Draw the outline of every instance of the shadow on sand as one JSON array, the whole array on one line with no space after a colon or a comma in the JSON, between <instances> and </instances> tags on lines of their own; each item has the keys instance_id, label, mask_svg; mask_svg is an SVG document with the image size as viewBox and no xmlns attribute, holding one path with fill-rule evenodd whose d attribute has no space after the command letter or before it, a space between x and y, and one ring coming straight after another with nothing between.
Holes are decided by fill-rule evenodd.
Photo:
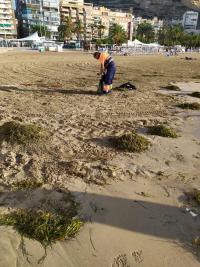
<instances>
[{"instance_id":1,"label":"shadow on sand","mask_svg":"<svg viewBox=\"0 0 200 267\"><path fill-rule=\"evenodd\" d=\"M0 91L9 92L15 91L20 92L24 92L39 93L50 94L54 94L58 93L68 95L98 95L97 92L97 91L90 90L70 89L35 89L21 89L17 87L13 86L0 86Z\"/></svg>"},{"instance_id":2,"label":"shadow on sand","mask_svg":"<svg viewBox=\"0 0 200 267\"><path fill-rule=\"evenodd\" d=\"M130 231L130 236L132 232L139 233L157 238L166 239L177 244L194 253L199 259L199 255L192 245L192 239L199 234L199 218L194 218L189 214L184 212L179 208L175 206L137 199L134 198L134 194L131 199L115 196L103 195L85 192L81 192L73 191L72 193L80 204L81 207L80 212L81 217L86 221L94 223L102 224ZM27 203L27 192L23 191L16 192L0 192L0 207L19 208L24 208L31 209L34 201L29 199ZM41 199L37 199L37 203L43 202L45 197L53 193L59 194L62 190L49 190L42 188L40 188L33 191L41 190ZM33 192L33 200L36 193L38 192Z\"/></svg>"}]
</instances>

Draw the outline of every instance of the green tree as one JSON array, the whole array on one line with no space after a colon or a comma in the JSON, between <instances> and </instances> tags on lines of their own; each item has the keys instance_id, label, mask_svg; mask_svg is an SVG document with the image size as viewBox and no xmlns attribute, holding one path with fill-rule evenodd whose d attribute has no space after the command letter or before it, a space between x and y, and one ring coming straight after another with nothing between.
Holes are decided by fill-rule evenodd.
<instances>
[{"instance_id":1,"label":"green tree","mask_svg":"<svg viewBox=\"0 0 200 267\"><path fill-rule=\"evenodd\" d=\"M185 45L187 46L191 41L190 35L184 32L182 25L176 25L172 26L167 26L162 29L158 32L158 42L162 45L168 46L181 45Z\"/></svg>"},{"instance_id":2,"label":"green tree","mask_svg":"<svg viewBox=\"0 0 200 267\"><path fill-rule=\"evenodd\" d=\"M127 39L127 34L123 27L121 25L115 24L111 27L109 35L109 38L112 44L120 45L125 42L126 42L128 38Z\"/></svg>"},{"instance_id":3,"label":"green tree","mask_svg":"<svg viewBox=\"0 0 200 267\"><path fill-rule=\"evenodd\" d=\"M91 36L92 42L94 40L95 30L97 29L97 25L95 24L90 24L89 26L91 29Z\"/></svg>"},{"instance_id":4,"label":"green tree","mask_svg":"<svg viewBox=\"0 0 200 267\"><path fill-rule=\"evenodd\" d=\"M32 25L30 31L31 29L31 33L38 32L38 34L40 37L44 36L50 38L51 36L51 34L47 27L42 25Z\"/></svg>"},{"instance_id":5,"label":"green tree","mask_svg":"<svg viewBox=\"0 0 200 267\"><path fill-rule=\"evenodd\" d=\"M75 27L73 22L71 16L67 17L61 17L61 23L59 27L58 26L59 40L62 41L70 40L72 37L74 30Z\"/></svg>"},{"instance_id":6,"label":"green tree","mask_svg":"<svg viewBox=\"0 0 200 267\"><path fill-rule=\"evenodd\" d=\"M101 24L97 26L98 31L98 35L99 39L103 39L102 38L104 34L104 32L106 28L104 25Z\"/></svg>"},{"instance_id":7,"label":"green tree","mask_svg":"<svg viewBox=\"0 0 200 267\"><path fill-rule=\"evenodd\" d=\"M144 23L139 24L137 29L136 38L145 43L150 43L155 41L155 32L153 26L149 23L144 22Z\"/></svg>"},{"instance_id":8,"label":"green tree","mask_svg":"<svg viewBox=\"0 0 200 267\"><path fill-rule=\"evenodd\" d=\"M78 42L79 40L80 42L81 36L84 32L84 26L82 20L78 19L75 23L74 28L74 33L76 34Z\"/></svg>"}]
</instances>

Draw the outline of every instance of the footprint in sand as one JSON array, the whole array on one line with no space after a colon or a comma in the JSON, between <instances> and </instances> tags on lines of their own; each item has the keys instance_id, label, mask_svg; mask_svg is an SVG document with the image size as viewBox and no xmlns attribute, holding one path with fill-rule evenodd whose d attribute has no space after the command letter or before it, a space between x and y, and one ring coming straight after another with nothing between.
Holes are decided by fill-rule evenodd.
<instances>
[{"instance_id":1,"label":"footprint in sand","mask_svg":"<svg viewBox=\"0 0 200 267\"><path fill-rule=\"evenodd\" d=\"M118 255L115 259L114 257L114 263L113 261L112 267L130 267L130 265L128 263L127 255L125 254L120 254L122 255Z\"/></svg>"},{"instance_id":2,"label":"footprint in sand","mask_svg":"<svg viewBox=\"0 0 200 267\"><path fill-rule=\"evenodd\" d=\"M134 251L132 254L132 255L134 258L136 263L142 263L144 259L143 258L143 254L142 250L138 251Z\"/></svg>"}]
</instances>

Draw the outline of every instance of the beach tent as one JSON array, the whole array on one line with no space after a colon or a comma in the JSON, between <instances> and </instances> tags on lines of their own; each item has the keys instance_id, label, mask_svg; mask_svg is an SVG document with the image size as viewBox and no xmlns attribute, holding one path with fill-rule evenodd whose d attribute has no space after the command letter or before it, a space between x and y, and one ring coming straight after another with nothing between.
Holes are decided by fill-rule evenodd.
<instances>
[{"instance_id":1,"label":"beach tent","mask_svg":"<svg viewBox=\"0 0 200 267\"><path fill-rule=\"evenodd\" d=\"M128 41L128 45L127 43L128 47L140 47L145 44L141 42L140 41L136 39L133 41Z\"/></svg>"},{"instance_id":2,"label":"beach tent","mask_svg":"<svg viewBox=\"0 0 200 267\"><path fill-rule=\"evenodd\" d=\"M151 44L146 44L153 47L159 47L161 46L157 43L149 43Z\"/></svg>"},{"instance_id":3,"label":"beach tent","mask_svg":"<svg viewBox=\"0 0 200 267\"><path fill-rule=\"evenodd\" d=\"M18 41L22 41L23 42L28 41L37 42L41 42L41 39L44 39L38 36L38 32L36 32L31 35L24 38L18 39Z\"/></svg>"}]
</instances>

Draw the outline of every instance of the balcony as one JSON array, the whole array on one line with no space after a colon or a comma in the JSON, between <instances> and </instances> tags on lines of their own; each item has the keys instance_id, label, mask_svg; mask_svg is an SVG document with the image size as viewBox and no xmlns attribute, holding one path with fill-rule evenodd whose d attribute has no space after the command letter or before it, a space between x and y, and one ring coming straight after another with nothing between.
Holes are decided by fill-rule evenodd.
<instances>
[{"instance_id":1,"label":"balcony","mask_svg":"<svg viewBox=\"0 0 200 267\"><path fill-rule=\"evenodd\" d=\"M5 4L0 4L0 9L11 9L12 8L10 4L4 5Z\"/></svg>"},{"instance_id":2,"label":"balcony","mask_svg":"<svg viewBox=\"0 0 200 267\"><path fill-rule=\"evenodd\" d=\"M9 10L1 10L1 13L7 15L8 14L9 15L13 13Z\"/></svg>"},{"instance_id":3,"label":"balcony","mask_svg":"<svg viewBox=\"0 0 200 267\"><path fill-rule=\"evenodd\" d=\"M10 20L14 18L11 16L5 16L7 17L3 16L0 15L0 20Z\"/></svg>"}]
</instances>

